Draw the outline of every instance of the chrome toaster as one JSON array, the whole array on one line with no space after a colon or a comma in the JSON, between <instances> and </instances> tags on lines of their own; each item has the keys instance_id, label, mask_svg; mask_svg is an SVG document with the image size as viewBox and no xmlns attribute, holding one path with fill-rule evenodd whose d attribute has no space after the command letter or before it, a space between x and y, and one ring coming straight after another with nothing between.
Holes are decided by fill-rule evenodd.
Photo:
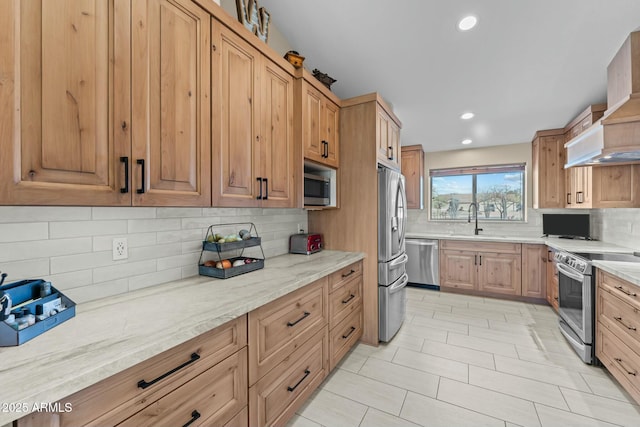
<instances>
[{"instance_id":1,"label":"chrome toaster","mask_svg":"<svg viewBox=\"0 0 640 427\"><path fill-rule=\"evenodd\" d=\"M306 254L308 255L322 250L323 244L323 238L321 234L295 234L290 236L289 249L289 253L296 254Z\"/></svg>"}]
</instances>

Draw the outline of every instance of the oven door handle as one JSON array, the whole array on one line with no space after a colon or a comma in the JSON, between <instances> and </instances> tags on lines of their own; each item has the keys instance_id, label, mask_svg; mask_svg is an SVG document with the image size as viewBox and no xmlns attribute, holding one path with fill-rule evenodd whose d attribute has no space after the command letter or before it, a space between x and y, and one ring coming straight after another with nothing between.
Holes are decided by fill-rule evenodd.
<instances>
[{"instance_id":1,"label":"oven door handle","mask_svg":"<svg viewBox=\"0 0 640 427\"><path fill-rule=\"evenodd\" d=\"M564 275L581 283L584 281L585 276L579 273L577 273L569 269L565 266L562 264L560 264L558 262L557 266L558 270Z\"/></svg>"}]
</instances>

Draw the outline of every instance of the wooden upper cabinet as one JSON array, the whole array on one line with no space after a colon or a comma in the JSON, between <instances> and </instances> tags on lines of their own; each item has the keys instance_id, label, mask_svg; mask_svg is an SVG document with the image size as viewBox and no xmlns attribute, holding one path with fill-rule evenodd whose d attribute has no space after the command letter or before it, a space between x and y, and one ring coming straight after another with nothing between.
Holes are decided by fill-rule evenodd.
<instances>
[{"instance_id":1,"label":"wooden upper cabinet","mask_svg":"<svg viewBox=\"0 0 640 427\"><path fill-rule=\"evenodd\" d=\"M0 73L12 84L0 87L0 109L4 120L17 126L0 128L0 144L3 154L0 166L0 204L72 205L124 205L205 206L211 203L210 179L210 16L189 0L153 0L132 2L128 0L36 1L8 2L10 9L3 12L2 39L11 40L0 52Z\"/></svg>"},{"instance_id":2,"label":"wooden upper cabinet","mask_svg":"<svg viewBox=\"0 0 640 427\"><path fill-rule=\"evenodd\" d=\"M228 28L213 19L212 23L213 63L213 135L212 146L213 206L259 207L295 207L295 184L293 142L293 76L265 57L254 47Z\"/></svg>"},{"instance_id":3,"label":"wooden upper cabinet","mask_svg":"<svg viewBox=\"0 0 640 427\"><path fill-rule=\"evenodd\" d=\"M325 165L337 168L339 164L339 107L319 90L304 79L302 79L302 133L303 153L305 158Z\"/></svg>"},{"instance_id":4,"label":"wooden upper cabinet","mask_svg":"<svg viewBox=\"0 0 640 427\"><path fill-rule=\"evenodd\" d=\"M130 136L129 1L100 0L80 2L76 0L4 2L0 22L0 113L2 122L0 128L0 204L51 205L127 205L131 203L131 193L122 193L125 172L119 158L130 156Z\"/></svg>"},{"instance_id":5,"label":"wooden upper cabinet","mask_svg":"<svg viewBox=\"0 0 640 427\"><path fill-rule=\"evenodd\" d=\"M210 119L210 89L211 69L210 52L211 22L209 14L189 0L150 0L132 2L132 127L132 171L133 205L174 205L207 206L211 204L210 148L211 144Z\"/></svg>"},{"instance_id":6,"label":"wooden upper cabinet","mask_svg":"<svg viewBox=\"0 0 640 427\"><path fill-rule=\"evenodd\" d=\"M395 169L400 167L400 128L389 115L382 106L378 105L377 118L377 157L379 162Z\"/></svg>"},{"instance_id":7,"label":"wooden upper cabinet","mask_svg":"<svg viewBox=\"0 0 640 427\"><path fill-rule=\"evenodd\" d=\"M554 130L542 131L537 132L534 138L532 146L533 198L533 207L537 209L544 208L561 208L565 207L566 200L565 187L565 172L564 168L565 160L564 137L563 129L558 129Z\"/></svg>"},{"instance_id":8,"label":"wooden upper cabinet","mask_svg":"<svg viewBox=\"0 0 640 427\"><path fill-rule=\"evenodd\" d=\"M424 168L424 154L422 145L415 145L411 146L406 146L401 148L401 169L402 173L405 178L405 185L407 200L407 207L410 209L423 209L424 205L423 203L424 197L423 190Z\"/></svg>"},{"instance_id":9,"label":"wooden upper cabinet","mask_svg":"<svg viewBox=\"0 0 640 427\"><path fill-rule=\"evenodd\" d=\"M245 41L213 19L212 26L214 53L212 79L216 80L213 91L214 105L212 163L212 172L214 176L213 206L258 206L261 201L257 199L261 187L257 179L259 171L258 164L260 154L258 145L260 121L258 97L259 89L260 53Z\"/></svg>"},{"instance_id":10,"label":"wooden upper cabinet","mask_svg":"<svg viewBox=\"0 0 640 427\"><path fill-rule=\"evenodd\" d=\"M262 207L294 207L295 199L295 188L293 140L293 77L268 59L264 58L263 63L261 102L262 106L262 130L260 139L261 149L261 170L260 175L265 181L265 192L267 199L262 202Z\"/></svg>"}]
</instances>

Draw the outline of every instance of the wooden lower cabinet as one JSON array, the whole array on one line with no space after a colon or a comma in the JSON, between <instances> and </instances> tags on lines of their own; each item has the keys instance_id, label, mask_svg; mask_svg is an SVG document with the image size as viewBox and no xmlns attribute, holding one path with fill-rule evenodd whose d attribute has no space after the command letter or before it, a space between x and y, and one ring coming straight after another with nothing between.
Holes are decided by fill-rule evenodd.
<instances>
[{"instance_id":1,"label":"wooden lower cabinet","mask_svg":"<svg viewBox=\"0 0 640 427\"><path fill-rule=\"evenodd\" d=\"M598 269L597 277L596 300L596 356L632 397L640 404L640 331L640 287Z\"/></svg>"},{"instance_id":2,"label":"wooden lower cabinet","mask_svg":"<svg viewBox=\"0 0 640 427\"><path fill-rule=\"evenodd\" d=\"M327 328L325 327L270 371L249 390L250 399L250 425L255 427L272 426L285 426L288 420L324 379L329 370L329 358Z\"/></svg>"},{"instance_id":3,"label":"wooden lower cabinet","mask_svg":"<svg viewBox=\"0 0 640 427\"><path fill-rule=\"evenodd\" d=\"M507 243L456 241L441 240L440 265L441 289L474 293L478 294L522 296L522 271L521 244Z\"/></svg>"},{"instance_id":4,"label":"wooden lower cabinet","mask_svg":"<svg viewBox=\"0 0 640 427\"><path fill-rule=\"evenodd\" d=\"M545 299L547 292L547 248L545 245L533 244L522 244L522 295L534 298Z\"/></svg>"},{"instance_id":5,"label":"wooden lower cabinet","mask_svg":"<svg viewBox=\"0 0 640 427\"><path fill-rule=\"evenodd\" d=\"M58 413L36 413L17 421L17 427L47 425L51 419L57 419L55 425L62 427L120 425L144 425L149 422L154 425L159 425L161 419L155 418L159 413L166 414L161 417L163 423L165 419L172 420L167 425L185 424L189 419L176 419L166 416L167 411L173 413L177 406L191 405L196 395L218 395L207 403L206 409L201 405L192 408L189 413L198 409L202 421L211 418L222 424L232 417L248 403L246 365L247 323L245 315L221 326L91 386L60 401L61 408L70 403L74 411ZM179 366L183 367L168 375L164 375ZM132 416L136 417L134 422L125 421Z\"/></svg>"},{"instance_id":6,"label":"wooden lower cabinet","mask_svg":"<svg viewBox=\"0 0 640 427\"><path fill-rule=\"evenodd\" d=\"M332 371L339 362L359 339L362 334L362 314L361 309L358 309L333 328L330 333L330 340L329 344L330 350L330 368Z\"/></svg>"}]
</instances>

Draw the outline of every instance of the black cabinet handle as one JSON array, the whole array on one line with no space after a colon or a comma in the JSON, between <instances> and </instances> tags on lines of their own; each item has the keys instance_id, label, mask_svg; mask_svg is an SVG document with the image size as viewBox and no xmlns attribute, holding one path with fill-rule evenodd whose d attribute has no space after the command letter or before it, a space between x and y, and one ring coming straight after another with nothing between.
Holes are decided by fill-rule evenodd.
<instances>
[{"instance_id":1,"label":"black cabinet handle","mask_svg":"<svg viewBox=\"0 0 640 427\"><path fill-rule=\"evenodd\" d=\"M567 193L567 205L570 205L571 203L571 193Z\"/></svg>"},{"instance_id":2,"label":"black cabinet handle","mask_svg":"<svg viewBox=\"0 0 640 427\"><path fill-rule=\"evenodd\" d=\"M633 371L624 366L623 361L621 358L614 358L615 361L618 362L623 369L624 370L626 371L628 375L637 376L637 371L633 370Z\"/></svg>"},{"instance_id":3,"label":"black cabinet handle","mask_svg":"<svg viewBox=\"0 0 640 427\"><path fill-rule=\"evenodd\" d=\"M325 158L328 158L329 157L328 150L329 142L327 141L325 141Z\"/></svg>"},{"instance_id":4,"label":"black cabinet handle","mask_svg":"<svg viewBox=\"0 0 640 427\"><path fill-rule=\"evenodd\" d=\"M201 357L196 353L191 353L190 360L171 370L151 381L147 382L144 380L140 380L137 385L140 388L145 389L158 382L178 371L193 363Z\"/></svg>"},{"instance_id":5,"label":"black cabinet handle","mask_svg":"<svg viewBox=\"0 0 640 427\"><path fill-rule=\"evenodd\" d=\"M262 179L263 178L260 177L256 178L259 183L260 192L258 196L256 198L257 200L261 200L263 199L262 186Z\"/></svg>"},{"instance_id":6,"label":"black cabinet handle","mask_svg":"<svg viewBox=\"0 0 640 427\"><path fill-rule=\"evenodd\" d=\"M121 162L124 163L124 187L120 188L120 192L123 193L128 193L129 191L129 159L127 156L123 156L119 158Z\"/></svg>"},{"instance_id":7,"label":"black cabinet handle","mask_svg":"<svg viewBox=\"0 0 640 427\"><path fill-rule=\"evenodd\" d=\"M342 274L342 277L343 279L350 276L355 273L355 270L351 269L349 273L345 274Z\"/></svg>"},{"instance_id":8,"label":"black cabinet handle","mask_svg":"<svg viewBox=\"0 0 640 427\"><path fill-rule=\"evenodd\" d=\"M479 264L477 262L477 254L475 254L474 257L474 265L475 265Z\"/></svg>"},{"instance_id":9,"label":"black cabinet handle","mask_svg":"<svg viewBox=\"0 0 640 427\"><path fill-rule=\"evenodd\" d=\"M355 295L354 294L350 294L350 295L347 299L340 301L343 303L341 304L346 304L354 298L355 298Z\"/></svg>"},{"instance_id":10,"label":"black cabinet handle","mask_svg":"<svg viewBox=\"0 0 640 427\"><path fill-rule=\"evenodd\" d=\"M625 294L629 296L637 297L637 294L633 292L631 292L625 289L621 286L615 286L615 290L616 289Z\"/></svg>"},{"instance_id":11,"label":"black cabinet handle","mask_svg":"<svg viewBox=\"0 0 640 427\"><path fill-rule=\"evenodd\" d=\"M184 427L188 427L198 419L202 416L201 415L197 410L195 410L191 413L191 417L192 417L187 423L182 426Z\"/></svg>"},{"instance_id":12,"label":"black cabinet handle","mask_svg":"<svg viewBox=\"0 0 640 427\"><path fill-rule=\"evenodd\" d=\"M289 322L287 323L287 327L292 327L299 323L299 322L303 320L310 315L310 312L307 312L305 311L302 317L297 320L293 322Z\"/></svg>"},{"instance_id":13,"label":"black cabinet handle","mask_svg":"<svg viewBox=\"0 0 640 427\"><path fill-rule=\"evenodd\" d=\"M636 331L637 329L636 327L630 326L624 323L622 317L614 316L614 319L620 323L629 330L631 330Z\"/></svg>"},{"instance_id":14,"label":"black cabinet handle","mask_svg":"<svg viewBox=\"0 0 640 427\"><path fill-rule=\"evenodd\" d=\"M580 191L576 193L576 203L580 204L584 202L583 192L581 191Z\"/></svg>"},{"instance_id":15,"label":"black cabinet handle","mask_svg":"<svg viewBox=\"0 0 640 427\"><path fill-rule=\"evenodd\" d=\"M145 180L145 160L143 159L138 159L137 158L136 163L141 166L141 187L136 190L137 194L141 194L145 193L145 187L146 189Z\"/></svg>"},{"instance_id":16,"label":"black cabinet handle","mask_svg":"<svg viewBox=\"0 0 640 427\"><path fill-rule=\"evenodd\" d=\"M482 255L480 255L479 258L479 265L482 266Z\"/></svg>"},{"instance_id":17,"label":"black cabinet handle","mask_svg":"<svg viewBox=\"0 0 640 427\"><path fill-rule=\"evenodd\" d=\"M394 160L394 155L393 148L394 147L390 146L388 148L388 152L389 150L391 154L388 158L388 160Z\"/></svg>"},{"instance_id":18,"label":"black cabinet handle","mask_svg":"<svg viewBox=\"0 0 640 427\"><path fill-rule=\"evenodd\" d=\"M354 327L352 325L349 331L349 332L344 335L342 335L343 340L344 339L346 339L357 329Z\"/></svg>"},{"instance_id":19,"label":"black cabinet handle","mask_svg":"<svg viewBox=\"0 0 640 427\"><path fill-rule=\"evenodd\" d=\"M263 200L268 200L268 180L269 179L265 178L263 180L265 184L265 197L264 195Z\"/></svg>"},{"instance_id":20,"label":"black cabinet handle","mask_svg":"<svg viewBox=\"0 0 640 427\"><path fill-rule=\"evenodd\" d=\"M293 392L309 375L312 372L308 369L305 369L304 374L304 376L292 387L293 386L288 386L287 389L289 392Z\"/></svg>"}]
</instances>

